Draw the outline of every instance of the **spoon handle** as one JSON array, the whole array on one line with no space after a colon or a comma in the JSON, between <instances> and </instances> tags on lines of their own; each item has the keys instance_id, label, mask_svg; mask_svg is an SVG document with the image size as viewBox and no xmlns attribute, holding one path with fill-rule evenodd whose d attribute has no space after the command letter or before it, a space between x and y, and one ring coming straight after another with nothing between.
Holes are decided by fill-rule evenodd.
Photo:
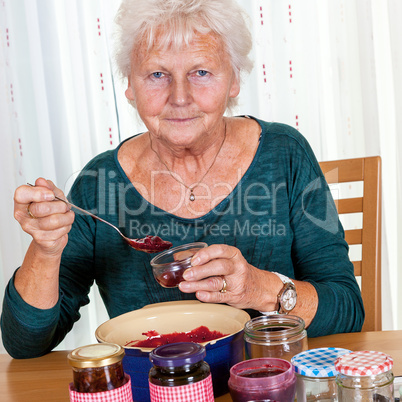
<instances>
[{"instance_id":1,"label":"spoon handle","mask_svg":"<svg viewBox=\"0 0 402 402\"><path fill-rule=\"evenodd\" d=\"M69 206L74 208L78 210L83 213L87 214L93 218L98 220L108 225L117 231L122 237L126 239L126 235L125 237L118 228L109 222L90 212L86 210L79 207L65 199L63 199L55 195L55 199L59 200L63 202ZM36 187L28 182L27 185L28 185L32 187Z\"/></svg>"}]
</instances>

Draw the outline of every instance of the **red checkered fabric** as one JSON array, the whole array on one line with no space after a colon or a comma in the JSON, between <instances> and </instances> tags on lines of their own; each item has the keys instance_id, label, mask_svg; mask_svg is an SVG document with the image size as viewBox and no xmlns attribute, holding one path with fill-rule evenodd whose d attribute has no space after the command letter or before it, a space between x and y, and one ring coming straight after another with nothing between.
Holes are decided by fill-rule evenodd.
<instances>
[{"instance_id":1,"label":"red checkered fabric","mask_svg":"<svg viewBox=\"0 0 402 402\"><path fill-rule=\"evenodd\" d=\"M71 382L69 386L70 400L72 402L133 402L131 384L130 375L129 377L126 373L126 377L128 380L126 384L120 387L113 390L103 392L91 393L87 393L77 392L73 390L73 385Z\"/></svg>"},{"instance_id":2,"label":"red checkered fabric","mask_svg":"<svg viewBox=\"0 0 402 402\"><path fill-rule=\"evenodd\" d=\"M150 392L151 402L214 402L214 399L211 374L206 379L189 385L170 387L160 386L149 383L150 387Z\"/></svg>"},{"instance_id":3,"label":"red checkered fabric","mask_svg":"<svg viewBox=\"0 0 402 402\"><path fill-rule=\"evenodd\" d=\"M357 351L342 356L337 359L335 363L335 368L339 373L350 376L364 376L377 375L391 370L393 366L393 361L392 357L381 352L371 351Z\"/></svg>"}]
</instances>

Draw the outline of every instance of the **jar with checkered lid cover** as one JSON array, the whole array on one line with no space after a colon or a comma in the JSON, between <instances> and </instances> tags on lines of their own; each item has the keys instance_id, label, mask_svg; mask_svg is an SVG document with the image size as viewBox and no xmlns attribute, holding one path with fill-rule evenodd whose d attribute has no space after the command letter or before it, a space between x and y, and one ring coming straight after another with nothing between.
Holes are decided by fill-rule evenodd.
<instances>
[{"instance_id":1,"label":"jar with checkered lid cover","mask_svg":"<svg viewBox=\"0 0 402 402\"><path fill-rule=\"evenodd\" d=\"M212 383L212 379L209 365L203 360L206 355L206 351L205 347L199 344L191 342L178 342L157 347L151 352L149 357L153 365L149 373L150 398L152 402L164 402L168 401L183 402L193 402L197 401L210 402L214 402L214 397Z\"/></svg>"},{"instance_id":2,"label":"jar with checkered lid cover","mask_svg":"<svg viewBox=\"0 0 402 402\"><path fill-rule=\"evenodd\" d=\"M393 365L393 361L392 357L384 353L376 351L358 351L339 357L335 363L335 367L338 372L336 379L338 390L338 395L339 401L394 401L394 385L393 387L394 376L392 371Z\"/></svg>"},{"instance_id":3,"label":"jar with checkered lid cover","mask_svg":"<svg viewBox=\"0 0 402 402\"><path fill-rule=\"evenodd\" d=\"M337 401L337 388L335 379L336 373L334 364L338 357L351 352L350 350L341 348L327 347L323 348L311 349L300 353L294 356L291 361L295 369L297 380L296 396L298 402L311 401Z\"/></svg>"}]
</instances>

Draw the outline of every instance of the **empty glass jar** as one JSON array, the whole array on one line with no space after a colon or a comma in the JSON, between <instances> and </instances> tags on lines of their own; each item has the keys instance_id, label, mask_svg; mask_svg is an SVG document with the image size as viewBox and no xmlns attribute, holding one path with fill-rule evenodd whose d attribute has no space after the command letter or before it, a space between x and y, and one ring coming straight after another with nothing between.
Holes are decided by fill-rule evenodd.
<instances>
[{"instance_id":1,"label":"empty glass jar","mask_svg":"<svg viewBox=\"0 0 402 402\"><path fill-rule=\"evenodd\" d=\"M272 357L284 359L290 361L293 356L303 351L308 349L307 335L304 320L296 316L290 315L274 314L276 315L263 316L257 317L247 322L244 329L245 349L246 359L266 357Z\"/></svg>"},{"instance_id":2,"label":"empty glass jar","mask_svg":"<svg viewBox=\"0 0 402 402\"><path fill-rule=\"evenodd\" d=\"M339 348L328 347L324 348L311 349L300 353L294 356L291 361L295 369L297 379L296 396L298 402L315 401L337 401L337 387L335 377L337 373L334 365L338 357L351 352L350 350Z\"/></svg>"},{"instance_id":3,"label":"empty glass jar","mask_svg":"<svg viewBox=\"0 0 402 402\"><path fill-rule=\"evenodd\" d=\"M335 363L335 367L338 372L336 379L338 391L338 397L339 401L382 401L380 402L394 401L394 385L393 387L394 376L392 371L393 363L392 357L381 352L371 351L358 351L339 357Z\"/></svg>"}]
</instances>

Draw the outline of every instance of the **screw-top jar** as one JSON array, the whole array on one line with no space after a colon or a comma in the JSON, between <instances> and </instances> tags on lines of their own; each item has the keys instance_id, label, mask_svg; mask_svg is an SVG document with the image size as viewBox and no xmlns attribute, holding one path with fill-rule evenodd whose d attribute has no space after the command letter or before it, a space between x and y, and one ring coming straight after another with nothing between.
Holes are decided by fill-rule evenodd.
<instances>
[{"instance_id":1,"label":"screw-top jar","mask_svg":"<svg viewBox=\"0 0 402 402\"><path fill-rule=\"evenodd\" d=\"M393 363L392 357L381 352L371 351L358 351L339 357L335 363L335 367L338 372L336 379L338 390L338 395L339 401L394 401L394 389L393 384L394 376L392 371Z\"/></svg>"},{"instance_id":2,"label":"screw-top jar","mask_svg":"<svg viewBox=\"0 0 402 402\"><path fill-rule=\"evenodd\" d=\"M297 379L296 396L298 402L313 401L337 401L337 387L335 379L337 372L335 368L335 362L338 357L351 352L350 350L339 348L327 347L329 348L320 348L308 350L300 353L292 357L291 361L294 366Z\"/></svg>"},{"instance_id":3,"label":"screw-top jar","mask_svg":"<svg viewBox=\"0 0 402 402\"><path fill-rule=\"evenodd\" d=\"M125 353L123 348L117 344L105 343L99 343L80 347L69 353L68 360L73 369L73 390L77 392L88 393L102 392L116 389L126 384L127 380L125 376L122 364L122 360Z\"/></svg>"},{"instance_id":4,"label":"screw-top jar","mask_svg":"<svg viewBox=\"0 0 402 402\"><path fill-rule=\"evenodd\" d=\"M199 400L205 402L213 402L214 398L212 384L212 379L209 365L203 360L206 355L205 347L199 344L190 342L182 342L159 346L150 353L150 359L154 366L149 373L149 379L151 402L160 402L170 400L176 400L192 402Z\"/></svg>"},{"instance_id":5,"label":"screw-top jar","mask_svg":"<svg viewBox=\"0 0 402 402\"><path fill-rule=\"evenodd\" d=\"M245 349L246 359L265 357L272 357L284 359L290 361L293 356L303 351L308 349L307 334L305 328L305 324L302 318L292 315L274 314L276 315L263 316L257 317L247 322L244 329Z\"/></svg>"}]
</instances>

